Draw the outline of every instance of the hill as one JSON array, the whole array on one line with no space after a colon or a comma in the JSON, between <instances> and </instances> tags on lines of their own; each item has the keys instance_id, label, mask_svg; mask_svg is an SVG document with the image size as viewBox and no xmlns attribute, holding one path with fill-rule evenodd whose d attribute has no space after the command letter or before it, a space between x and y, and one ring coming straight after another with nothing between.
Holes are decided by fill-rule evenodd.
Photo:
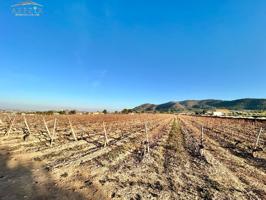
<instances>
[{"instance_id":1,"label":"hill","mask_svg":"<svg viewBox=\"0 0 266 200\"><path fill-rule=\"evenodd\" d=\"M208 100L195 100L175 101L171 101L166 103L155 105L157 104L144 104L134 108L133 110L139 112L146 111L160 111L158 112L167 111L183 111L187 110L206 109L219 109L240 110L266 110L266 99L260 99L247 98L243 99L240 99L228 101L222 100L206 99Z\"/></svg>"}]
</instances>

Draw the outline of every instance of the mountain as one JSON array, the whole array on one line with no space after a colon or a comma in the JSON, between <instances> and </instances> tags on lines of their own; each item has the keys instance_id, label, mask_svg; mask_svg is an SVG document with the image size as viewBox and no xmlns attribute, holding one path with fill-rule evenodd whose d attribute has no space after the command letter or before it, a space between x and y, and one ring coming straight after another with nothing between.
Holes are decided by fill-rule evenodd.
<instances>
[{"instance_id":1,"label":"mountain","mask_svg":"<svg viewBox=\"0 0 266 200\"><path fill-rule=\"evenodd\" d=\"M134 110L141 112L144 111L155 111L156 107L156 105L154 104L143 104L139 106L134 108Z\"/></svg>"},{"instance_id":2,"label":"mountain","mask_svg":"<svg viewBox=\"0 0 266 200\"><path fill-rule=\"evenodd\" d=\"M160 111L169 110L169 109L172 110L182 110L186 108L178 102L169 102L167 103L161 104L156 106L156 110Z\"/></svg>"},{"instance_id":3,"label":"mountain","mask_svg":"<svg viewBox=\"0 0 266 200\"><path fill-rule=\"evenodd\" d=\"M134 108L133 110L138 112L149 111L183 111L187 110L206 109L219 109L240 110L266 110L266 99L259 99L247 98L245 99L240 99L228 101L222 100L206 99L208 100L195 100L175 101L171 101L166 103L155 105L157 104L144 104Z\"/></svg>"}]
</instances>

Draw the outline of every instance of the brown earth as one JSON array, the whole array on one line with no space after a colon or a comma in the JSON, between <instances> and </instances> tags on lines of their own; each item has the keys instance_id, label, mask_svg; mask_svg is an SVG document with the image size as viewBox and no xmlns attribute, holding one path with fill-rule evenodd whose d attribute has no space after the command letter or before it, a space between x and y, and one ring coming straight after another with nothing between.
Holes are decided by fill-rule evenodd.
<instances>
[{"instance_id":1,"label":"brown earth","mask_svg":"<svg viewBox=\"0 0 266 200\"><path fill-rule=\"evenodd\" d=\"M90 199L96 200L115 199L141 200L147 199L266 199L266 181L265 134L261 136L257 150L254 154L254 141L260 127L266 128L263 122L255 123L230 119L206 118L187 116L180 116L157 114L109 115L97 116L56 116L57 120L56 134L52 143L42 120L42 115L26 116L31 134L23 141L23 136L28 135L22 116L17 116L9 136L5 134L9 128L11 119L6 116L0 116L1 121L0 128L0 199L6 200L27 199ZM52 134L54 122L54 116L45 116L49 130ZM105 143L103 122L104 120L109 144L104 147ZM71 121L77 139L75 141L67 118ZM204 127L203 143L201 143L201 127ZM146 141L145 122L147 124L148 146ZM149 154L146 150L149 145Z\"/></svg>"}]
</instances>

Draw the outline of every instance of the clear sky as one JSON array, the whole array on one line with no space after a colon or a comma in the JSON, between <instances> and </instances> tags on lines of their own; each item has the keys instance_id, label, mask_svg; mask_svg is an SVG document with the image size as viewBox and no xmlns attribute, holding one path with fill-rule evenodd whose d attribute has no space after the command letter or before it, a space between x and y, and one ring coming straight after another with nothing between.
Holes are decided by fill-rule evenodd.
<instances>
[{"instance_id":1,"label":"clear sky","mask_svg":"<svg viewBox=\"0 0 266 200\"><path fill-rule=\"evenodd\" d=\"M74 0L55 1L47 0L34 1L43 5L43 15L39 17L17 17L12 15L11 6L20 0L0 0L0 101L2 106L13 106L41 108L56 107L54 108L66 107L96 109L120 109L126 107L133 107L143 103L162 103L173 100L196 99L234 99L247 97L260 98L266 98L266 0L260 0L133 0Z\"/></svg>"}]
</instances>

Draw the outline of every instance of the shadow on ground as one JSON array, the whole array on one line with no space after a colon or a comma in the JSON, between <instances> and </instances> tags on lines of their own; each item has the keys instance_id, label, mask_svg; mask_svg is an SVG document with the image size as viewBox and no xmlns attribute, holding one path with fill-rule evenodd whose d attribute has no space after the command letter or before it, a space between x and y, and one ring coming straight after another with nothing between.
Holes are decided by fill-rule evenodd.
<instances>
[{"instance_id":1,"label":"shadow on ground","mask_svg":"<svg viewBox=\"0 0 266 200\"><path fill-rule=\"evenodd\" d=\"M12 156L7 149L0 148L0 200L15 200L26 199L43 200L52 199L69 200L73 199L74 200L101 199L105 199L98 189L97 197L89 193L85 195L79 192L74 189L69 187L65 188L59 187L57 183L50 176L48 171L44 171L42 167L37 167L31 162L21 162ZM40 177L37 176L40 175Z\"/></svg>"}]
</instances>

